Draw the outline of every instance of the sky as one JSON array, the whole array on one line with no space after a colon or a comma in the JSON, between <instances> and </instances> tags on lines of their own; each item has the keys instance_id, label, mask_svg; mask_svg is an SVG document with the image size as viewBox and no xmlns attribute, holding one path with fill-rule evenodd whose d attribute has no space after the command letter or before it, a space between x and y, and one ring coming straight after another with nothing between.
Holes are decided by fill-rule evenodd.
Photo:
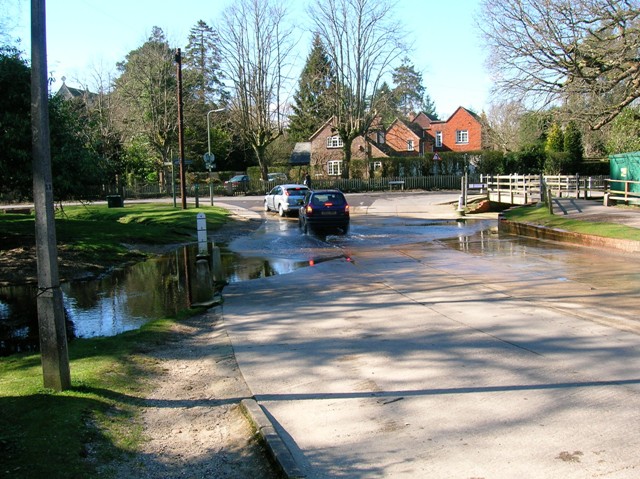
<instances>
[{"instance_id":1,"label":"sky","mask_svg":"<svg viewBox=\"0 0 640 479\"><path fill-rule=\"evenodd\" d=\"M129 52L141 46L149 36L154 26L162 28L171 46L177 48L185 48L189 31L200 19L213 26L220 20L220 13L232 0L182 0L178 2L160 2L156 0L49 0L46 4L48 68L55 80L51 91L57 91L62 83L61 78L65 77L67 86L90 88L98 84L97 76L114 76L116 63L123 60ZM479 113L488 109L491 81L484 65L486 57L474 20L478 13L480 0L397 0L396 19L406 28L404 32L414 45L409 57L416 70L423 74L423 84L435 105L439 117L446 120L460 105ZM9 25L12 35L23 39L19 47L28 57L30 53L30 0L5 0L2 5L9 8ZM292 72L297 78L311 47L310 21L305 19L305 0L288 0L299 30L297 71Z\"/></svg>"}]
</instances>

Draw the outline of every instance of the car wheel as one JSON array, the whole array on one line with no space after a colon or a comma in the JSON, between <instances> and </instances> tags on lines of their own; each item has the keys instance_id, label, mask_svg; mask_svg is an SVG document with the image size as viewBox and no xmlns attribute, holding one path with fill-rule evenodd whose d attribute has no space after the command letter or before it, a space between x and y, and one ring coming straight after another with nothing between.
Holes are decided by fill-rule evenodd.
<instances>
[{"instance_id":1,"label":"car wheel","mask_svg":"<svg viewBox=\"0 0 640 479\"><path fill-rule=\"evenodd\" d=\"M286 215L286 213L283 208L283 207L281 203L278 207L278 212L281 217L287 216Z\"/></svg>"},{"instance_id":2,"label":"car wheel","mask_svg":"<svg viewBox=\"0 0 640 479\"><path fill-rule=\"evenodd\" d=\"M266 201L264 203L264 210L265 212L269 212L270 210L270 209Z\"/></svg>"}]
</instances>

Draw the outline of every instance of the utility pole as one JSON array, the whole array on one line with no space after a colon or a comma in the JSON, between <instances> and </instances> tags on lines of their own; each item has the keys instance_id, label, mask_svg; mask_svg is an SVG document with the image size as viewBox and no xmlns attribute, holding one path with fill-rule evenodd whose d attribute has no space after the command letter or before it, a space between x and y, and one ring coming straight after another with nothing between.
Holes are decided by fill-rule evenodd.
<instances>
[{"instance_id":1,"label":"utility pole","mask_svg":"<svg viewBox=\"0 0 640 479\"><path fill-rule=\"evenodd\" d=\"M177 48L175 55L175 60L177 63L177 88L178 110L179 163L179 169L181 188L181 203L182 209L187 209L186 186L185 164L184 153L184 143L183 120L183 109L182 86L182 73L181 69L182 65L181 54L181 49Z\"/></svg>"},{"instance_id":2,"label":"utility pole","mask_svg":"<svg viewBox=\"0 0 640 479\"><path fill-rule=\"evenodd\" d=\"M35 230L38 282L37 306L41 357L44 381L44 387L60 391L68 389L71 385L63 300L59 282L56 235L53 199L48 102L48 92L46 36L46 13L45 0L31 0L31 113L33 164L33 189L35 212Z\"/></svg>"}]
</instances>

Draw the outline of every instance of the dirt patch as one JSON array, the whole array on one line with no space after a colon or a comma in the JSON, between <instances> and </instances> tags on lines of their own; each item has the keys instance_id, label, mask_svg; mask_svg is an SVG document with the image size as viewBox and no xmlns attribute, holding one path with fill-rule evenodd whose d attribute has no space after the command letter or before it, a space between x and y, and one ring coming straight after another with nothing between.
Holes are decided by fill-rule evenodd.
<instances>
[{"instance_id":1,"label":"dirt patch","mask_svg":"<svg viewBox=\"0 0 640 479\"><path fill-rule=\"evenodd\" d=\"M214 309L176 325L173 332L174 340L151 353L162 373L154 382L153 392L143 399L142 422L147 440L139 453L120 462L104 465L104 470L121 479L172 478L196 478L211 477L233 479L255 478L274 479L279 477L262 445L238 406L241 399L252 396L237 366L232 348L222 323L220 311Z\"/></svg>"}]
</instances>

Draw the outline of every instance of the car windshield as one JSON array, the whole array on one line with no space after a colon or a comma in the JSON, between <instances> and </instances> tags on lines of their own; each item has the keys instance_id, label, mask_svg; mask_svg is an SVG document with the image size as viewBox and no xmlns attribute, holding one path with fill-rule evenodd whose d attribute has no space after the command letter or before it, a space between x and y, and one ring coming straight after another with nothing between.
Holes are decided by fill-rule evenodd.
<instances>
[{"instance_id":1,"label":"car windshield","mask_svg":"<svg viewBox=\"0 0 640 479\"><path fill-rule=\"evenodd\" d=\"M305 188L297 187L293 187L291 188L287 188L287 193L288 191L289 196L304 196L307 191L307 189Z\"/></svg>"}]
</instances>

